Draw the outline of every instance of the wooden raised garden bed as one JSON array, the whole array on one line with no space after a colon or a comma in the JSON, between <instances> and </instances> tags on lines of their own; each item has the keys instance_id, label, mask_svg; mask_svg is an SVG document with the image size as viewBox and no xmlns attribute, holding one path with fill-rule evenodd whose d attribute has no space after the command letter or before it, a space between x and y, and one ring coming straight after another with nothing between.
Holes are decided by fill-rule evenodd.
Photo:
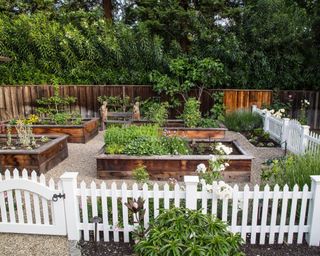
<instances>
[{"instance_id":1,"label":"wooden raised garden bed","mask_svg":"<svg viewBox=\"0 0 320 256\"><path fill-rule=\"evenodd\" d=\"M83 119L83 123L79 125L58 125L52 124L36 125L32 125L34 135L35 134L58 134L69 135L68 140L69 143L85 143L87 142L97 135L99 130L99 118L93 118L91 119ZM15 135L16 131L13 125L12 128L12 133Z\"/></svg>"},{"instance_id":2,"label":"wooden raised garden bed","mask_svg":"<svg viewBox=\"0 0 320 256\"><path fill-rule=\"evenodd\" d=\"M30 150L24 149L0 149L0 163L1 171L8 169L16 168L21 169L25 168L30 172L34 170L38 173L44 173L52 168L68 157L68 152L67 143L68 135L48 135L49 141L42 145L38 148ZM8 138L4 135L0 135L0 142L6 142ZM40 138L41 136L39 135L34 138ZM12 137L15 139L15 136Z\"/></svg>"},{"instance_id":3,"label":"wooden raised garden bed","mask_svg":"<svg viewBox=\"0 0 320 256\"><path fill-rule=\"evenodd\" d=\"M200 128L202 127L194 128L190 128L184 127L184 125L183 120L177 119L169 119L163 128L168 136L175 136L184 137L188 139L220 139L225 138L225 134L227 130L226 128L221 125L220 126L219 128ZM138 125L141 124L146 124L151 123L148 121L141 120L139 121L132 121L132 124Z\"/></svg>"},{"instance_id":4,"label":"wooden raised garden bed","mask_svg":"<svg viewBox=\"0 0 320 256\"><path fill-rule=\"evenodd\" d=\"M104 153L104 148L96 158L97 160L97 174L98 178L107 179L124 179L132 177L132 170L139 166L144 165L148 171L151 179L156 180L167 180L170 178L174 178L178 180L182 180L184 175L194 175L198 164L203 163L207 165L210 155L181 155L143 156L115 155L109 155ZM229 160L230 165L222 174L226 182L249 182L251 177L251 166L253 157L246 154L246 153L236 141L226 140L219 140L215 142L222 142L231 144L234 149L233 154L225 156L224 157ZM210 140L200 140L197 142L205 142L210 143Z\"/></svg>"}]
</instances>

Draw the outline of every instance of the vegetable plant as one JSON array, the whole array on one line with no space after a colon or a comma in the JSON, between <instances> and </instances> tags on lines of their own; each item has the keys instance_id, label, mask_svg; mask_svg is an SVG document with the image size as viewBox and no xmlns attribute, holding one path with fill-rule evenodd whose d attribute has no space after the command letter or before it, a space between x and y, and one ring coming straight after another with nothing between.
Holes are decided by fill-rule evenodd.
<instances>
[{"instance_id":1,"label":"vegetable plant","mask_svg":"<svg viewBox=\"0 0 320 256\"><path fill-rule=\"evenodd\" d=\"M196 127L200 124L201 120L200 103L197 99L193 98L189 98L185 104L183 112L181 116L186 126L192 128Z\"/></svg>"}]
</instances>

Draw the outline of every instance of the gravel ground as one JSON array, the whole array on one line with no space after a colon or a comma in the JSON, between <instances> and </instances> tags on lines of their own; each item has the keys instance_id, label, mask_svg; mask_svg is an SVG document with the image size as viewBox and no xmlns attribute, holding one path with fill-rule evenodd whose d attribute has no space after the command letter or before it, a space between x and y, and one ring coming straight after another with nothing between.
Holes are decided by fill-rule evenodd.
<instances>
[{"instance_id":1,"label":"gravel ground","mask_svg":"<svg viewBox=\"0 0 320 256\"><path fill-rule=\"evenodd\" d=\"M69 248L68 247L68 242L66 237L55 236L37 235L30 235L12 234L6 233L8 234L0 234L0 255L3 256L67 256Z\"/></svg>"}]
</instances>

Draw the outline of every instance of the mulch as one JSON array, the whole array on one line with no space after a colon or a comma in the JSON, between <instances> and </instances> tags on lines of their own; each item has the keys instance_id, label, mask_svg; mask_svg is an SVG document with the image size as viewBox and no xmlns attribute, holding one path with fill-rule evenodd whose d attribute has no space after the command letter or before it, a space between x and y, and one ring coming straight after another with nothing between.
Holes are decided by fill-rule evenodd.
<instances>
[{"instance_id":1,"label":"mulch","mask_svg":"<svg viewBox=\"0 0 320 256\"><path fill-rule=\"evenodd\" d=\"M269 245L253 245L247 244L242 247L242 251L248 256L320 256L320 247L310 247L306 244L298 245L288 245L284 244L280 245L279 244ZM133 256L133 249L132 244L125 243L121 242L117 243L111 242L99 242L96 244L93 242L86 242L82 241L78 244L81 250L82 256L129 256Z\"/></svg>"},{"instance_id":2,"label":"mulch","mask_svg":"<svg viewBox=\"0 0 320 256\"><path fill-rule=\"evenodd\" d=\"M247 244L242 247L242 248L245 255L250 256L319 256L320 254L320 247L310 247L306 244L296 245L297 244L288 245L284 244L280 245L281 244L267 245L253 245Z\"/></svg>"},{"instance_id":3,"label":"mulch","mask_svg":"<svg viewBox=\"0 0 320 256\"><path fill-rule=\"evenodd\" d=\"M130 243L116 242L118 243L112 242L99 242L95 243L90 241L90 242L81 241L77 244L80 248L82 256L132 256L133 254L133 248L131 244Z\"/></svg>"}]
</instances>

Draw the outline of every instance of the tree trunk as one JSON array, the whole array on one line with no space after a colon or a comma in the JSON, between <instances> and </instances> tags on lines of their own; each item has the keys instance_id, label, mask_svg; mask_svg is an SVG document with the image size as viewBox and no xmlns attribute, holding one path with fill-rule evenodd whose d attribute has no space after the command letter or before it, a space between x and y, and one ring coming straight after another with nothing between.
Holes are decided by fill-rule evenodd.
<instances>
[{"instance_id":1,"label":"tree trunk","mask_svg":"<svg viewBox=\"0 0 320 256\"><path fill-rule=\"evenodd\" d=\"M112 0L103 0L103 3L104 15L106 19L112 21Z\"/></svg>"}]
</instances>

